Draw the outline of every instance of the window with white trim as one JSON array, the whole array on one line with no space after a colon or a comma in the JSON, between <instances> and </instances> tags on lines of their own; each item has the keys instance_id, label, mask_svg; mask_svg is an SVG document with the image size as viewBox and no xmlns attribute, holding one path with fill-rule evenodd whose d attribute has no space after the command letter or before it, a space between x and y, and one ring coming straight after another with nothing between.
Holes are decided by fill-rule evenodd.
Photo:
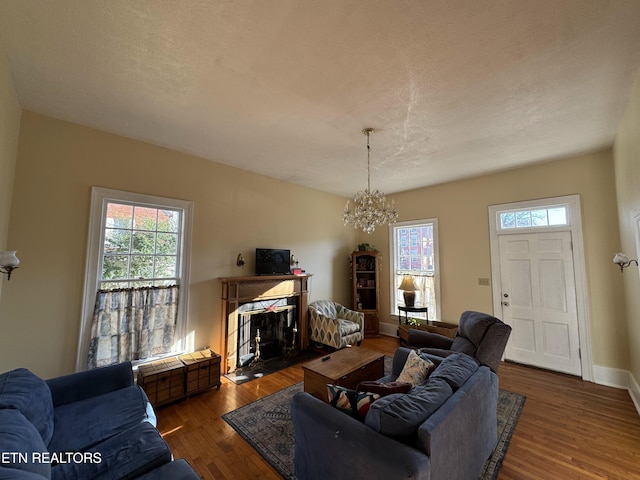
<instances>
[{"instance_id":1,"label":"window with white trim","mask_svg":"<svg viewBox=\"0 0 640 480\"><path fill-rule=\"evenodd\" d=\"M180 265L183 257L179 254L183 237L182 221L183 209L153 206L128 202L106 200L105 216L102 218L104 239L101 245L100 280L100 289L106 289L151 286L165 286L179 283Z\"/></svg>"},{"instance_id":2,"label":"window with white trim","mask_svg":"<svg viewBox=\"0 0 640 480\"><path fill-rule=\"evenodd\" d=\"M427 219L418 221L402 222L392 225L390 229L390 243L392 255L391 275L390 282L391 287L390 304L392 315L398 315L398 306L404 306L403 292L398 289L404 276L409 275L413 278L415 286L419 289L416 292L415 307L428 307L428 320L436 320L439 315L439 279L438 234L437 219ZM426 319L425 313L412 312L409 317Z\"/></svg>"},{"instance_id":3,"label":"window with white trim","mask_svg":"<svg viewBox=\"0 0 640 480\"><path fill-rule=\"evenodd\" d=\"M93 187L92 197L81 328L76 368L80 370L87 368L87 356L95 358L98 352L102 362L106 361L105 350L110 349L108 338L103 337L99 347L95 346L97 299L102 294L131 289L141 292L151 288L155 291L168 288L176 290L163 295L176 304L174 341L165 341L161 349L154 345L143 352L136 350L134 360L146 360L184 351L188 298L190 248L193 202ZM144 332L157 335L161 330ZM115 345L121 341L114 339L114 348L123 348ZM125 343L136 343L134 339ZM172 299L166 295L177 297Z\"/></svg>"},{"instance_id":4,"label":"window with white trim","mask_svg":"<svg viewBox=\"0 0 640 480\"><path fill-rule=\"evenodd\" d=\"M541 228L570 225L569 210L567 205L551 205L553 206L538 207L527 209L506 210L497 212L497 222L498 230L517 230L533 228Z\"/></svg>"}]
</instances>

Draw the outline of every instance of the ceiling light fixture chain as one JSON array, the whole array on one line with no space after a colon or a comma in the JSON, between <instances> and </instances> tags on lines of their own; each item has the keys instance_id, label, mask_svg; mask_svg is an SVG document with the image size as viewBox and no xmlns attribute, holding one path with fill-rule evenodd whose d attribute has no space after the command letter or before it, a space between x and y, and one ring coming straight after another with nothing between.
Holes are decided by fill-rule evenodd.
<instances>
[{"instance_id":1,"label":"ceiling light fixture chain","mask_svg":"<svg viewBox=\"0 0 640 480\"><path fill-rule=\"evenodd\" d=\"M367 136L367 189L356 193L353 199L354 207L352 211L349 199L344 208L343 217L344 225L352 225L356 228L360 228L367 233L372 233L377 225L390 224L395 223L398 218L398 213L392 200L391 204L388 203L384 194L377 190L371 190L370 173L370 134L375 131L371 128L366 128L361 131Z\"/></svg>"},{"instance_id":2,"label":"ceiling light fixture chain","mask_svg":"<svg viewBox=\"0 0 640 480\"><path fill-rule=\"evenodd\" d=\"M374 128L366 128L362 130L363 131L361 132L367 136L367 190L369 191L371 190L370 183L370 134L374 132Z\"/></svg>"}]
</instances>

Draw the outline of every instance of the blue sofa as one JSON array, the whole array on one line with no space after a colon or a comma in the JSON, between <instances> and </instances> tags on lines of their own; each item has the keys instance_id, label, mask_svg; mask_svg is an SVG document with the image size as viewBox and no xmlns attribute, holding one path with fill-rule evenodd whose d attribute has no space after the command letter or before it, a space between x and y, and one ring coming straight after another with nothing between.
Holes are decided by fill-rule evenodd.
<instances>
[{"instance_id":1,"label":"blue sofa","mask_svg":"<svg viewBox=\"0 0 640 480\"><path fill-rule=\"evenodd\" d=\"M0 375L0 480L19 479L92 479L115 480L142 478L147 480L164 479L190 480L199 478L185 460L173 461L171 452L155 427L155 414L143 390L135 384L131 364L127 362L121 364L58 377L45 381L26 369L20 368Z\"/></svg>"},{"instance_id":2,"label":"blue sofa","mask_svg":"<svg viewBox=\"0 0 640 480\"><path fill-rule=\"evenodd\" d=\"M426 382L416 386L406 393L397 393L385 396L372 402L363 422L304 392L294 395L290 404L295 436L295 473L299 480L343 478L346 472L352 478L381 479L466 480L478 478L486 461L497 445L497 420L498 376L486 366L481 366L465 353L454 353L444 359L430 358L440 362ZM394 355L392 373L379 381L393 382L402 370L410 350L400 347Z\"/></svg>"}]
</instances>

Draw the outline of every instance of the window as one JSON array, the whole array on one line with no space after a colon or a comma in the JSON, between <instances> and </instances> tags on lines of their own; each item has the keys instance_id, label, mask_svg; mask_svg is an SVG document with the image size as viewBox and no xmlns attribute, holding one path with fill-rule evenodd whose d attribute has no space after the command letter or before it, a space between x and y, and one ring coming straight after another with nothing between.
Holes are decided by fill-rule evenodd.
<instances>
[{"instance_id":1,"label":"window","mask_svg":"<svg viewBox=\"0 0 640 480\"><path fill-rule=\"evenodd\" d=\"M155 330L149 330L143 335L148 337L149 348L136 348L132 360L150 359L172 352L181 352L185 349L186 315L188 300L188 269L190 253L190 236L192 217L192 203L184 201L93 187L81 328L77 362L77 370L86 369L88 356L95 358L98 349L103 362L107 362L108 350L114 350L113 359L119 358L120 353L115 351L136 342L140 334L133 331L133 327L125 327L129 332L127 340L121 332L110 341L107 333L100 341L100 347L96 347L96 329L104 329L105 325L97 326L97 318L107 314L98 309L96 300L111 304L120 301L141 304L145 301L144 307L154 311L161 301L163 308L172 309L170 315L175 321L163 320L171 326L169 331L159 320L155 321ZM126 300L115 299L115 292L133 292ZM127 315L133 319L135 315L127 311ZM139 314L148 318L149 312Z\"/></svg>"},{"instance_id":2,"label":"window","mask_svg":"<svg viewBox=\"0 0 640 480\"><path fill-rule=\"evenodd\" d=\"M417 288L415 306L426 306L428 310L428 320L436 320L439 316L438 308L439 298L439 285L437 233L437 218L418 221L397 223L390 228L390 242L392 253L391 280L391 315L398 315L398 305L404 306L403 292L398 289L404 275L411 275ZM426 318L423 313L415 313L410 316L417 318Z\"/></svg>"},{"instance_id":3,"label":"window","mask_svg":"<svg viewBox=\"0 0 640 480\"><path fill-rule=\"evenodd\" d=\"M104 239L101 246L100 289L106 289L151 286L164 286L178 283L181 257L177 254L180 250L182 238L182 209L159 208L139 205L132 203L116 202L106 200L106 213L103 219L103 229Z\"/></svg>"},{"instance_id":4,"label":"window","mask_svg":"<svg viewBox=\"0 0 640 480\"><path fill-rule=\"evenodd\" d=\"M523 209L503 211L498 212L498 230L504 230L561 226L570 225L567 205L557 205L559 206L539 207L528 209Z\"/></svg>"}]
</instances>

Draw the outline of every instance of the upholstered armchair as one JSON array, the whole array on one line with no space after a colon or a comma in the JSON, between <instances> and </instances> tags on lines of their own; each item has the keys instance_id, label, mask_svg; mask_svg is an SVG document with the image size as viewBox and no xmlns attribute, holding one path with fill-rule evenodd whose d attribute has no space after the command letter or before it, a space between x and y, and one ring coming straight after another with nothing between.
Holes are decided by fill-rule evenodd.
<instances>
[{"instance_id":1,"label":"upholstered armchair","mask_svg":"<svg viewBox=\"0 0 640 480\"><path fill-rule=\"evenodd\" d=\"M309 304L309 321L310 337L311 341L335 348L340 349L346 346L361 342L364 330L364 314L347 308L340 304L329 300L319 300Z\"/></svg>"},{"instance_id":2,"label":"upholstered armchair","mask_svg":"<svg viewBox=\"0 0 640 480\"><path fill-rule=\"evenodd\" d=\"M409 329L407 343L410 348L418 348L424 352L441 357L445 357L455 352L462 352L476 359L480 364L488 366L492 371L496 372L503 355L512 328L497 318L484 313L472 311L465 311L461 315L456 336L452 339L440 334L414 329Z\"/></svg>"}]
</instances>

